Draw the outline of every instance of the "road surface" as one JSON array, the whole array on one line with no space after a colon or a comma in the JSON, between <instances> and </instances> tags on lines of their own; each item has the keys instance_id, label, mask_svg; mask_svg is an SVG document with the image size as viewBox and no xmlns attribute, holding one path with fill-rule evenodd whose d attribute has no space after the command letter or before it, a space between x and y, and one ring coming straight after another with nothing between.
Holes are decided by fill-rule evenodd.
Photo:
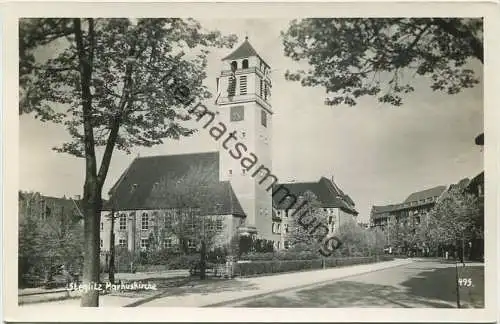
<instances>
[{"instance_id":1,"label":"road surface","mask_svg":"<svg viewBox=\"0 0 500 324\"><path fill-rule=\"evenodd\" d=\"M294 290L240 302L224 305L228 307L319 307L339 308L364 307L435 308L457 308L456 279L456 273L455 264L428 260L419 260L413 263L358 275L328 283L312 288ZM459 278L466 279L460 289L460 308L484 308L484 266L480 264L467 264L463 268L461 263L458 268Z\"/></svg>"}]
</instances>

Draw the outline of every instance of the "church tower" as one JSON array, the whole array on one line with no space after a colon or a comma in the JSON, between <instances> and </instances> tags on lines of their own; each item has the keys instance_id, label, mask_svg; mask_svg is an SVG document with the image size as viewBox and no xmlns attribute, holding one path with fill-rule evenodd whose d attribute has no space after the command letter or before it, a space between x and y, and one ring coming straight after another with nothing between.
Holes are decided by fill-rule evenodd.
<instances>
[{"instance_id":1,"label":"church tower","mask_svg":"<svg viewBox=\"0 0 500 324\"><path fill-rule=\"evenodd\" d=\"M270 67L259 55L249 42L247 37L239 47L222 60L222 69L217 82L218 93L216 102L219 115L218 119L226 125L229 133L234 131L236 139L224 147L222 142L219 149L220 180L230 182L247 216L245 224L248 229L254 227L257 231L257 236L266 239L272 239L272 190L266 190L271 183L271 178L260 184L262 172L254 173L262 166L272 171L271 150L272 122L272 111L270 101L271 90ZM242 164L249 165L241 161L246 157L257 161L252 169L246 170ZM235 143L241 143L236 148Z\"/></svg>"}]
</instances>

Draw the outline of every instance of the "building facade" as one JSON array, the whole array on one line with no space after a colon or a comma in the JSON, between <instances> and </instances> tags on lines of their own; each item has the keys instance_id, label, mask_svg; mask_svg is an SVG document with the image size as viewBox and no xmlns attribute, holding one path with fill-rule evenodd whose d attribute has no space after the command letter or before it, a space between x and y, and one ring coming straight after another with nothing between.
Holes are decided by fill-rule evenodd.
<instances>
[{"instance_id":1,"label":"building facade","mask_svg":"<svg viewBox=\"0 0 500 324\"><path fill-rule=\"evenodd\" d=\"M317 215L324 217L323 222L327 226L330 233L335 233L341 225L349 221L355 221L357 214L353 200L340 189L333 180L322 176L317 182L296 182L281 184L277 184L277 188L285 188L288 195L292 195L300 199L307 192L312 193L316 198L319 205ZM283 196L277 194L273 196L273 202L274 208L272 230L274 235L273 239L276 249L286 249L291 246L289 241L290 231L293 226L294 219L292 216L296 210L292 207L291 209L286 203L282 203Z\"/></svg>"},{"instance_id":2,"label":"building facade","mask_svg":"<svg viewBox=\"0 0 500 324\"><path fill-rule=\"evenodd\" d=\"M397 221L412 222L416 225L419 225L425 218L427 214L433 207L436 203L441 195L446 191L447 187L445 186L438 186L429 189L413 193L406 198L404 202L397 204L393 204L381 206L372 206L370 218L370 227L377 227L383 229L387 226L388 222L393 218Z\"/></svg>"},{"instance_id":3,"label":"building facade","mask_svg":"<svg viewBox=\"0 0 500 324\"><path fill-rule=\"evenodd\" d=\"M201 119L212 127L205 127L211 135L225 133L225 140L217 138L219 146L216 152L140 157L133 161L110 191L110 203L103 207L101 227L101 251L109 250L112 230L115 237L113 243L131 251L143 250L156 241L157 246L171 247L181 243L175 235L159 235L179 214L179 210L197 210L195 214L214 219L217 232L216 245L226 244L236 235L250 235L261 239L273 241L277 250L286 247L286 233L287 221L286 210L273 207L273 183L264 183L274 177L269 173L272 168L272 120L270 67L253 48L247 38L242 44L222 60L221 71L217 79L217 97L214 106L208 107ZM329 224L333 230L347 217L351 218L355 215L354 202L331 181L322 177L318 182L283 184L298 195L307 189L316 194L331 220ZM179 191L179 180L198 177L200 173L208 177L202 187L195 181L191 181L177 196L171 192ZM154 197L158 188L164 188L163 196ZM188 246L193 249L199 242L189 241ZM250 165L261 165L258 169Z\"/></svg>"},{"instance_id":4,"label":"building facade","mask_svg":"<svg viewBox=\"0 0 500 324\"><path fill-rule=\"evenodd\" d=\"M81 207L81 201L79 196L74 198L68 197L54 197L42 195L38 192L26 192L20 191L18 195L18 208L19 220L21 221L26 217L35 217L44 220L50 217L56 217L60 219L73 220L82 220Z\"/></svg>"}]
</instances>

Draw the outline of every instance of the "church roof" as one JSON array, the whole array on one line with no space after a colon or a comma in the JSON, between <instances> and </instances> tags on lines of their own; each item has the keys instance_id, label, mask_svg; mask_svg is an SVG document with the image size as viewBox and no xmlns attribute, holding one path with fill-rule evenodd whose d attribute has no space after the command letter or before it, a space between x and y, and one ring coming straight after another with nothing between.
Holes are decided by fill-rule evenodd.
<instances>
[{"instance_id":1,"label":"church roof","mask_svg":"<svg viewBox=\"0 0 500 324\"><path fill-rule=\"evenodd\" d=\"M230 54L222 59L223 60L233 60L251 57L252 56L256 56L260 58L265 64L265 62L260 56L250 43L248 40L248 37L246 37L244 42L235 50Z\"/></svg>"},{"instance_id":2,"label":"church roof","mask_svg":"<svg viewBox=\"0 0 500 324\"><path fill-rule=\"evenodd\" d=\"M219 181L219 152L214 152L156 156L136 158L126 170L111 190L113 202L117 210L138 210L165 209L187 207L200 207L202 214L210 214L225 215L229 214L243 216L245 215L241 206L229 182L225 181ZM174 190L167 188L160 193L156 188L164 180L173 180L186 177L194 168L198 168L202 172L206 171L207 176L206 183L199 187L196 181L187 182L191 188L183 189L182 193L176 195ZM111 202L103 206L103 210L111 210ZM188 196L196 194L196 203ZM199 206L189 206L194 203Z\"/></svg>"},{"instance_id":3,"label":"church roof","mask_svg":"<svg viewBox=\"0 0 500 324\"><path fill-rule=\"evenodd\" d=\"M294 194L297 198L305 193L305 192L310 191L315 195L323 208L340 208L352 214L357 215L358 213L355 209L351 199L346 195L330 180L322 176L318 182L301 182L281 184L275 185L275 191L278 186L283 186L289 190L290 194ZM274 204L277 206L283 197L282 195L273 195Z\"/></svg>"}]
</instances>

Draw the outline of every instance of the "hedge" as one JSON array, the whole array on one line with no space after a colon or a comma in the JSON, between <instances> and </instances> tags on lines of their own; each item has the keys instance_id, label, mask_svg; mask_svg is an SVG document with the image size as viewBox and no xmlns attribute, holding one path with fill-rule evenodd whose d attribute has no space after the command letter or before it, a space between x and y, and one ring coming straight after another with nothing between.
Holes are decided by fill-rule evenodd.
<instances>
[{"instance_id":1,"label":"hedge","mask_svg":"<svg viewBox=\"0 0 500 324\"><path fill-rule=\"evenodd\" d=\"M242 263L236 263L234 269L234 276L250 276L260 274L271 274L276 273L296 271L318 269L342 266L372 263L377 262L377 256L373 256L371 257L334 258L315 259L309 260L280 260L258 261L254 261ZM392 257L384 256L379 256L378 261L385 261L392 260Z\"/></svg>"},{"instance_id":2,"label":"hedge","mask_svg":"<svg viewBox=\"0 0 500 324\"><path fill-rule=\"evenodd\" d=\"M258 253L251 253L243 254L240 258L240 260L259 261L284 260L291 260L289 261L298 260L311 260L318 259L318 253L314 252L304 251L299 252L281 251L276 252Z\"/></svg>"}]
</instances>

